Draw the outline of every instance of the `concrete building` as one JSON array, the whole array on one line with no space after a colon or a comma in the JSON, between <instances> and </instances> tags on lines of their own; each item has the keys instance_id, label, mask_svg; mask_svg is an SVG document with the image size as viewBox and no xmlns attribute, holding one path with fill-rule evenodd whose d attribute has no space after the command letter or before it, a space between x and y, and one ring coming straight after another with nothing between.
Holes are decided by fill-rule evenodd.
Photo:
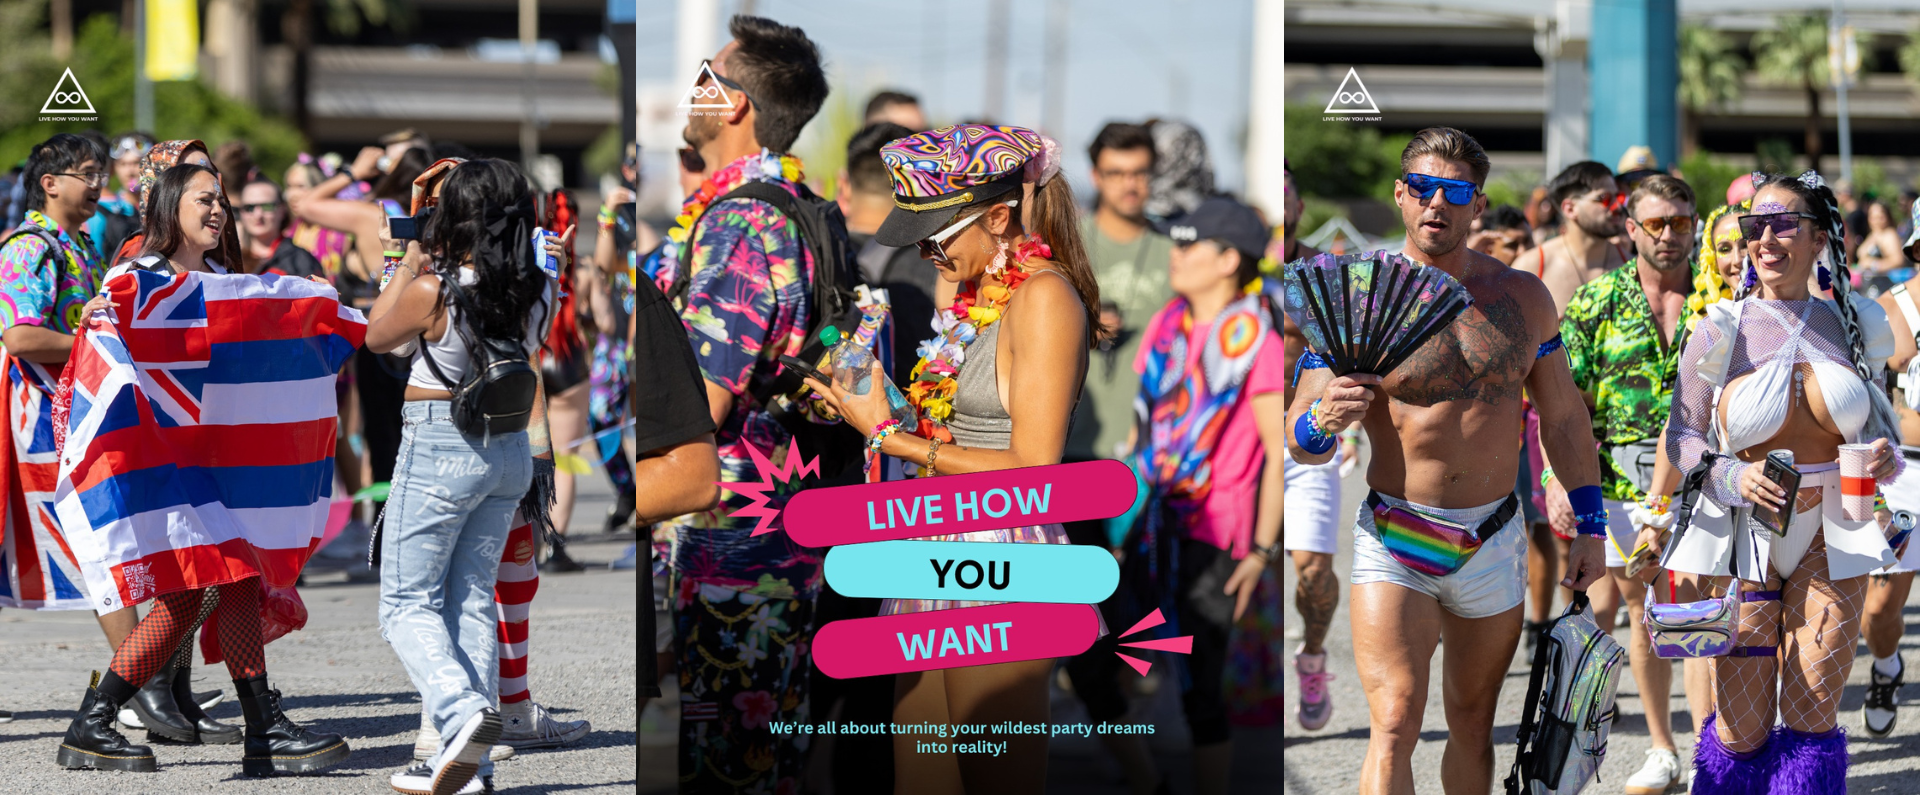
<instances>
[{"instance_id":1,"label":"concrete building","mask_svg":"<svg viewBox=\"0 0 1920 795\"><path fill-rule=\"evenodd\" d=\"M1578 0L1286 0L1285 96L1288 101L1325 106L1352 67L1381 110L1375 126L1386 132L1410 132L1436 123L1468 130L1493 153L1496 175L1516 171L1540 175L1587 156L1585 70L1591 3ZM1863 72L1849 93L1853 156L1875 161L1895 180L1909 185L1920 173L1920 93L1900 72L1898 51L1920 27L1920 4L1910 0L1846 0L1846 20L1860 35ZM1781 141L1801 155L1807 100L1803 89L1765 84L1750 70L1743 78L1741 97L1723 112L1697 115L1699 147L1734 157L1749 157L1768 141ZM1721 30L1750 65L1752 36L1785 14L1829 13L1831 0L1678 0L1681 22ZM1824 170L1837 175L1839 146L1833 89L1822 89ZM1611 166L1623 152L1592 153Z\"/></svg>"}]
</instances>

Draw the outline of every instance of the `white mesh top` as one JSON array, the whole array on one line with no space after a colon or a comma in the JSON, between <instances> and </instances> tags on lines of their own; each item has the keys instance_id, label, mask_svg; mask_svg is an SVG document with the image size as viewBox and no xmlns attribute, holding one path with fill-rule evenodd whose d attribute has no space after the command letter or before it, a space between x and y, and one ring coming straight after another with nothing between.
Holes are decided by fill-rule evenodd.
<instances>
[{"instance_id":1,"label":"white mesh top","mask_svg":"<svg viewBox=\"0 0 1920 795\"><path fill-rule=\"evenodd\" d=\"M1671 463L1682 472L1692 471L1711 446L1726 456L1769 440L1780 430L1795 398L1798 365L1809 365L1836 427L1848 443L1869 443L1882 437L1898 445L1898 426L1880 374L1872 383L1861 380L1855 369L1837 305L1832 300L1774 301L1751 298L1741 301L1724 301L1708 306L1706 322L1700 323L1684 350L1670 414L1667 444ZM1873 301L1849 295L1856 311L1869 370L1881 374L1895 346L1885 310ZM1747 507L1735 484L1747 464L1727 456L1716 461L1704 485L1706 495L1724 506ZM1715 407L1722 399L1729 401L1724 425ZM1723 396L1726 386L1747 373L1755 373ZM1903 457L1895 455L1896 477L1904 466Z\"/></svg>"}]
</instances>

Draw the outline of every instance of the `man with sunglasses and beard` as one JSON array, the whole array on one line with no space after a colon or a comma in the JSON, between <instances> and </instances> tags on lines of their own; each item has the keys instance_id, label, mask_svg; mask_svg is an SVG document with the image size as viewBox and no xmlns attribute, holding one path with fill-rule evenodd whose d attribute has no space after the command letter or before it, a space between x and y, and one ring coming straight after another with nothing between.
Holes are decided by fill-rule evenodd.
<instances>
[{"instance_id":1,"label":"man with sunglasses and beard","mask_svg":"<svg viewBox=\"0 0 1920 795\"><path fill-rule=\"evenodd\" d=\"M1679 473L1668 467L1654 468L1688 329L1681 321L1692 289L1695 216L1694 194L1685 182L1666 175L1652 175L1639 182L1629 198L1627 226L1638 255L1626 264L1578 288L1567 305L1561 329L1572 376L1590 407L1593 435L1602 443L1601 482L1609 513L1609 542L1605 546L1607 566L1630 614L1629 657L1652 743L1642 768L1624 782L1626 795L1661 795L1682 774L1671 727L1669 704L1673 682L1672 661L1653 657L1647 633L1638 630L1647 584L1626 574L1628 559L1636 550L1638 530L1648 525L1662 530L1672 524L1669 495L1678 485ZM1543 477L1550 506L1565 506L1566 490L1550 471ZM1596 618L1609 628L1615 610L1595 600ZM1688 660L1689 681L1704 675L1706 669Z\"/></svg>"},{"instance_id":2,"label":"man with sunglasses and beard","mask_svg":"<svg viewBox=\"0 0 1920 795\"><path fill-rule=\"evenodd\" d=\"M721 197L749 182L765 182L804 198L802 163L787 152L829 93L817 47L800 29L741 14L728 25L733 39L702 67L698 92L706 107L691 111L683 135L702 163L682 162L684 170L707 174L681 207L682 225L670 230L655 278L677 303L700 369L714 425L722 482L758 482L754 454L777 462L806 452L792 449L792 433L747 394L750 387L777 374L779 355L798 355L811 325L814 262L796 221L764 200ZM806 736L775 736L769 723L808 723L809 640L821 577L821 551L794 546L782 532L753 536L755 520L731 515L753 501L730 491L717 510L672 518L663 529L672 534L670 582L680 688L679 783L681 793L799 790L808 742Z\"/></svg>"},{"instance_id":3,"label":"man with sunglasses and beard","mask_svg":"<svg viewBox=\"0 0 1920 795\"><path fill-rule=\"evenodd\" d=\"M1563 314L1576 288L1625 263L1631 255L1610 241L1624 232L1623 212L1626 196L1620 191L1611 171L1598 161L1582 161L1569 166L1553 179L1548 188L1548 197L1559 208L1562 221L1558 236L1543 244L1537 251L1521 258L1516 265L1536 275L1551 291L1556 308Z\"/></svg>"},{"instance_id":4,"label":"man with sunglasses and beard","mask_svg":"<svg viewBox=\"0 0 1920 795\"><path fill-rule=\"evenodd\" d=\"M1289 454L1308 466L1331 460L1338 431L1359 420L1374 445L1367 478L1372 491L1356 517L1350 610L1357 667L1370 712L1369 744L1360 775L1360 793L1412 792L1412 755L1420 736L1435 648L1444 639L1447 657L1438 684L1445 693L1448 739L1439 774L1449 792L1487 792L1493 779L1493 714L1521 633L1527 562L1513 485L1518 471L1522 387L1535 397L1547 452L1580 512L1579 538L1571 544L1563 585L1580 591L1605 575L1602 541L1607 523L1586 407L1569 373L1549 292L1535 276L1465 247L1472 219L1487 207L1482 186L1491 164L1476 140L1453 128L1428 128L1417 133L1402 154L1395 199L1409 234L1404 256L1448 273L1472 295L1473 304L1391 373L1336 376L1314 357L1307 357L1288 414ZM1381 536L1377 525L1437 520L1473 527L1481 545L1449 560L1445 575L1426 574L1407 563L1409 551Z\"/></svg>"}]
</instances>

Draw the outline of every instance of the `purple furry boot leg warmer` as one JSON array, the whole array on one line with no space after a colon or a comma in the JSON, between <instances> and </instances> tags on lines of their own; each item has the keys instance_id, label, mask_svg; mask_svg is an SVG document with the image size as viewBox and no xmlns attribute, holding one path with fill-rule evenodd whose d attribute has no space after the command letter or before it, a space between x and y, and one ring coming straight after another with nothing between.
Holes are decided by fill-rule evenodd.
<instances>
[{"instance_id":1,"label":"purple furry boot leg warmer","mask_svg":"<svg viewBox=\"0 0 1920 795\"><path fill-rule=\"evenodd\" d=\"M1756 795L1784 790L1770 789L1778 761L1778 738L1772 738L1760 748L1748 753L1735 753L1724 746L1717 735L1717 715L1709 715L1704 721L1694 753L1695 773L1691 787L1692 795Z\"/></svg>"},{"instance_id":2,"label":"purple furry boot leg warmer","mask_svg":"<svg viewBox=\"0 0 1920 795\"><path fill-rule=\"evenodd\" d=\"M1769 745L1778 748L1778 765L1768 795L1839 795L1847 791L1845 780L1849 759L1846 736L1843 729L1838 727L1825 733L1809 734L1783 727L1775 729Z\"/></svg>"}]
</instances>

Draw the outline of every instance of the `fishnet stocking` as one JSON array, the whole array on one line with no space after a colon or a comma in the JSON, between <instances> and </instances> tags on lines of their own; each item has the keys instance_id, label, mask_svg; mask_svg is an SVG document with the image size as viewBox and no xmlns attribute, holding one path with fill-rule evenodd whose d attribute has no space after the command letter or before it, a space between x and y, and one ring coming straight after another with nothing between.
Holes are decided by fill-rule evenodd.
<instances>
[{"instance_id":1,"label":"fishnet stocking","mask_svg":"<svg viewBox=\"0 0 1920 795\"><path fill-rule=\"evenodd\" d=\"M1823 733L1837 727L1837 704L1854 658L1865 595L1864 576L1833 583L1825 577L1827 555L1823 536L1817 536L1797 568L1783 581L1776 571L1766 584L1740 582L1743 591L1781 590L1781 599L1741 604L1741 647L1777 646L1776 657L1725 657L1712 659L1712 689L1721 741L1732 751L1740 754L1760 748L1765 742L1776 712L1776 681L1779 689L1777 708L1786 726L1802 733Z\"/></svg>"},{"instance_id":2,"label":"fishnet stocking","mask_svg":"<svg viewBox=\"0 0 1920 795\"><path fill-rule=\"evenodd\" d=\"M146 684L164 664L182 668L192 652L191 636L212 613L219 621L219 642L231 679L244 679L264 674L264 658L259 611L259 582L257 577L211 589L174 592L156 597L153 606L116 653L108 669L136 687Z\"/></svg>"}]
</instances>

